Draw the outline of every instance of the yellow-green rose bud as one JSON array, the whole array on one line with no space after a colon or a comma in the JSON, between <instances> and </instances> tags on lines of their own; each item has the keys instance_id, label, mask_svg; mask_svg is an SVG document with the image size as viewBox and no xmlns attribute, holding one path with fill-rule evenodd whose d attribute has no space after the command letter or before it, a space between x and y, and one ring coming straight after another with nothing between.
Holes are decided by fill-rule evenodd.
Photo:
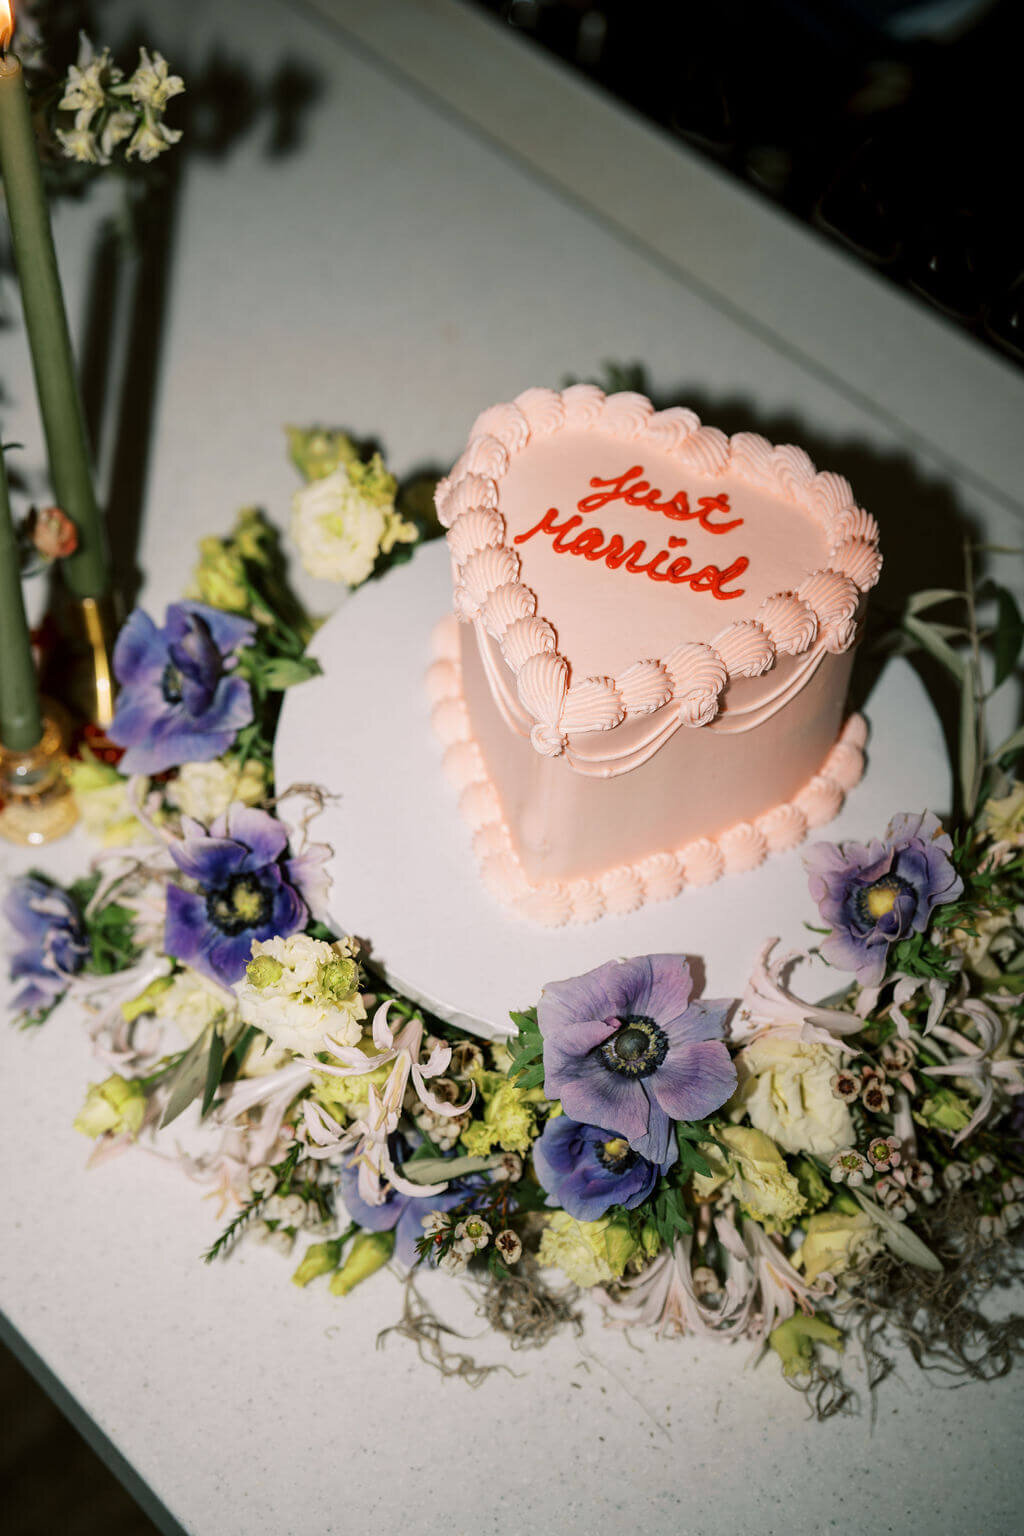
<instances>
[{"instance_id":1,"label":"yellow-green rose bud","mask_svg":"<svg viewBox=\"0 0 1024 1536\"><path fill-rule=\"evenodd\" d=\"M640 1233L640 1242L644 1255L649 1258L653 1258L660 1252L662 1245L662 1238L652 1223L646 1223Z\"/></svg>"},{"instance_id":2,"label":"yellow-green rose bud","mask_svg":"<svg viewBox=\"0 0 1024 1536\"><path fill-rule=\"evenodd\" d=\"M246 977L250 984L260 991L279 982L284 973L284 966L280 961L267 954L259 954L249 961L246 967Z\"/></svg>"},{"instance_id":3,"label":"yellow-green rose bud","mask_svg":"<svg viewBox=\"0 0 1024 1536\"><path fill-rule=\"evenodd\" d=\"M200 598L214 607L233 612L248 612L249 596L245 581L244 568L240 557L228 550L220 539L208 537L200 540L200 562L195 572L194 583Z\"/></svg>"},{"instance_id":4,"label":"yellow-green rose bud","mask_svg":"<svg viewBox=\"0 0 1024 1536\"><path fill-rule=\"evenodd\" d=\"M129 1024L139 1017L154 1010L157 1001L173 984L172 977L159 977L152 982L136 997L121 1004L120 1011L125 1021Z\"/></svg>"},{"instance_id":5,"label":"yellow-green rose bud","mask_svg":"<svg viewBox=\"0 0 1024 1536\"><path fill-rule=\"evenodd\" d=\"M140 1082L114 1074L101 1084L90 1084L83 1107L73 1123L75 1129L93 1139L105 1134L128 1134L134 1137L142 1126L146 1110L146 1094Z\"/></svg>"},{"instance_id":6,"label":"yellow-green rose bud","mask_svg":"<svg viewBox=\"0 0 1024 1536\"><path fill-rule=\"evenodd\" d=\"M352 958L340 957L326 962L319 967L318 976L318 986L322 996L337 1002L347 1000L356 989L358 982L358 966Z\"/></svg>"},{"instance_id":7,"label":"yellow-green rose bud","mask_svg":"<svg viewBox=\"0 0 1024 1536\"><path fill-rule=\"evenodd\" d=\"M358 453L351 439L341 431L316 428L303 429L294 427L286 427L289 456L305 480L310 481L329 477L342 464L349 465L358 462Z\"/></svg>"},{"instance_id":8,"label":"yellow-green rose bud","mask_svg":"<svg viewBox=\"0 0 1024 1536\"><path fill-rule=\"evenodd\" d=\"M302 1260L292 1277L293 1284L303 1288L320 1275L332 1272L338 1267L343 1246L340 1240L334 1239L308 1247Z\"/></svg>"},{"instance_id":9,"label":"yellow-green rose bud","mask_svg":"<svg viewBox=\"0 0 1024 1536\"><path fill-rule=\"evenodd\" d=\"M806 1280L812 1284L824 1271L836 1276L880 1247L876 1225L865 1211L859 1209L856 1215L843 1214L837 1211L826 1211L813 1215L806 1224L804 1241L792 1256L794 1264L803 1270Z\"/></svg>"},{"instance_id":10,"label":"yellow-green rose bud","mask_svg":"<svg viewBox=\"0 0 1024 1536\"><path fill-rule=\"evenodd\" d=\"M971 1109L963 1098L951 1088L941 1088L927 1097L914 1112L914 1119L931 1129L956 1134L969 1124L971 1117Z\"/></svg>"},{"instance_id":11,"label":"yellow-green rose bud","mask_svg":"<svg viewBox=\"0 0 1024 1536\"><path fill-rule=\"evenodd\" d=\"M235 550L243 559L265 566L268 562L267 548L275 543L276 533L259 509L250 507L242 510L238 515L230 541Z\"/></svg>"},{"instance_id":12,"label":"yellow-green rose bud","mask_svg":"<svg viewBox=\"0 0 1024 1536\"><path fill-rule=\"evenodd\" d=\"M800 1157L792 1164L792 1171L808 1211L813 1212L820 1210L830 1202L834 1193L834 1187L826 1183L817 1166L810 1158Z\"/></svg>"},{"instance_id":13,"label":"yellow-green rose bud","mask_svg":"<svg viewBox=\"0 0 1024 1536\"><path fill-rule=\"evenodd\" d=\"M814 1343L819 1342L841 1353L844 1347L842 1332L815 1314L805 1315L798 1311L789 1319L775 1328L769 1335L769 1343L779 1356L782 1363L783 1374L787 1377L808 1373L814 1364Z\"/></svg>"},{"instance_id":14,"label":"yellow-green rose bud","mask_svg":"<svg viewBox=\"0 0 1024 1536\"><path fill-rule=\"evenodd\" d=\"M333 1277L330 1284L331 1294L345 1295L388 1262L395 1246L395 1231L381 1232L362 1231L355 1237L345 1262Z\"/></svg>"}]
</instances>

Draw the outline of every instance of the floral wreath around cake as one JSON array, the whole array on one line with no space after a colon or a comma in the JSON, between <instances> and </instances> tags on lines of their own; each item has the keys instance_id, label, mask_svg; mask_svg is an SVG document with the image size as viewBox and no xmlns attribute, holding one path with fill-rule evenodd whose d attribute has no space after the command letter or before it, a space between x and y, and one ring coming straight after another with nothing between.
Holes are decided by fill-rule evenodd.
<instances>
[{"instance_id":1,"label":"floral wreath around cake","mask_svg":"<svg viewBox=\"0 0 1024 1536\"><path fill-rule=\"evenodd\" d=\"M1024 632L1011 594L994 588L995 626L980 632L970 570L963 591L918 594L899 637L931 651L952 674L963 700L959 811L946 829L930 811L898 814L872 842L812 845L805 858L819 921L813 951L834 969L833 996L819 1005L801 998L793 976L805 959L767 941L741 998L700 998L683 955L655 954L610 961L581 976L553 980L511 1015L507 1042L485 1043L428 1015L388 988L351 939L326 925L325 847L313 840L319 790L272 783L272 741L282 693L318 670L303 652L313 626L284 582L277 532L250 510L228 538L204 540L193 594L156 620L137 610L123 627L114 656L120 691L109 752L82 751L71 771L83 818L100 845L86 874L66 890L40 872L12 881L5 900L17 1008L25 1024L39 1024L66 999L84 1008L100 1069L74 1125L95 1142L94 1162L154 1138L191 1106L195 1149L175 1151L187 1173L217 1189L229 1218L206 1259L257 1239L297 1258L296 1285L322 1280L340 1297L385 1264L409 1277L400 1329L442 1368L478 1382L488 1369L445 1347L414 1279L428 1267L476 1279L481 1313L517 1347L540 1344L560 1325L581 1326L580 1292L593 1296L590 1322L759 1341L823 1417L857 1402L837 1362L845 1344L860 1343L872 1387L892 1364L885 1348L902 1337L918 1360L982 1380L1005 1371L1023 1344L1024 1321L987 1322L978 1304L991 1286L1018 1272L1024 1208L1024 785L1011 777L1024 731L989 750L981 700L1014 669ZM428 525L423 486L399 489L377 456L368 461L341 432L292 431L291 454L305 481L295 498L292 535L310 567L355 586L409 550ZM936 625L921 616L943 603L967 612L963 623Z\"/></svg>"}]
</instances>

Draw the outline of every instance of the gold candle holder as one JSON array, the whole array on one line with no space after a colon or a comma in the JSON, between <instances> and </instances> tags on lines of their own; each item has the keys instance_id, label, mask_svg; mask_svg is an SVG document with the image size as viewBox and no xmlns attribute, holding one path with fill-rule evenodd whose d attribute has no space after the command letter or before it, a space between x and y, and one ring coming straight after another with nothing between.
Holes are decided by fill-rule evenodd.
<instances>
[{"instance_id":1,"label":"gold candle holder","mask_svg":"<svg viewBox=\"0 0 1024 1536\"><path fill-rule=\"evenodd\" d=\"M111 596L78 598L65 589L57 593L53 613L56 630L55 644L44 666L44 690L68 709L76 720L88 722L102 738L113 721L116 689L112 658L117 629L115 606Z\"/></svg>"},{"instance_id":2,"label":"gold candle holder","mask_svg":"<svg viewBox=\"0 0 1024 1536\"><path fill-rule=\"evenodd\" d=\"M63 836L74 826L78 815L76 803L66 776L67 757L64 734L52 709L44 704L43 735L35 747L24 751L9 750L0 742L0 836L19 845L41 845Z\"/></svg>"}]
</instances>

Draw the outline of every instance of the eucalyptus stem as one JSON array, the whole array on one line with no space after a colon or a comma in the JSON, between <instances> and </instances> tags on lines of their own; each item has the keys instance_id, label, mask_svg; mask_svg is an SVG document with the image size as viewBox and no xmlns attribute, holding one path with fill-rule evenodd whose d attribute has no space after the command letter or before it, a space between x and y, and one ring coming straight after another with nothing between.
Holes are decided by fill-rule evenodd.
<instances>
[{"instance_id":1,"label":"eucalyptus stem","mask_svg":"<svg viewBox=\"0 0 1024 1536\"><path fill-rule=\"evenodd\" d=\"M985 704L987 696L984 691L981 661L981 649L975 597L973 547L969 538L964 541L965 594L970 653L966 669L971 681L962 694L961 710L971 718L962 718L961 729L962 745L971 737L971 746L961 751L962 788L965 818L973 820L980 794L986 756Z\"/></svg>"}]
</instances>

